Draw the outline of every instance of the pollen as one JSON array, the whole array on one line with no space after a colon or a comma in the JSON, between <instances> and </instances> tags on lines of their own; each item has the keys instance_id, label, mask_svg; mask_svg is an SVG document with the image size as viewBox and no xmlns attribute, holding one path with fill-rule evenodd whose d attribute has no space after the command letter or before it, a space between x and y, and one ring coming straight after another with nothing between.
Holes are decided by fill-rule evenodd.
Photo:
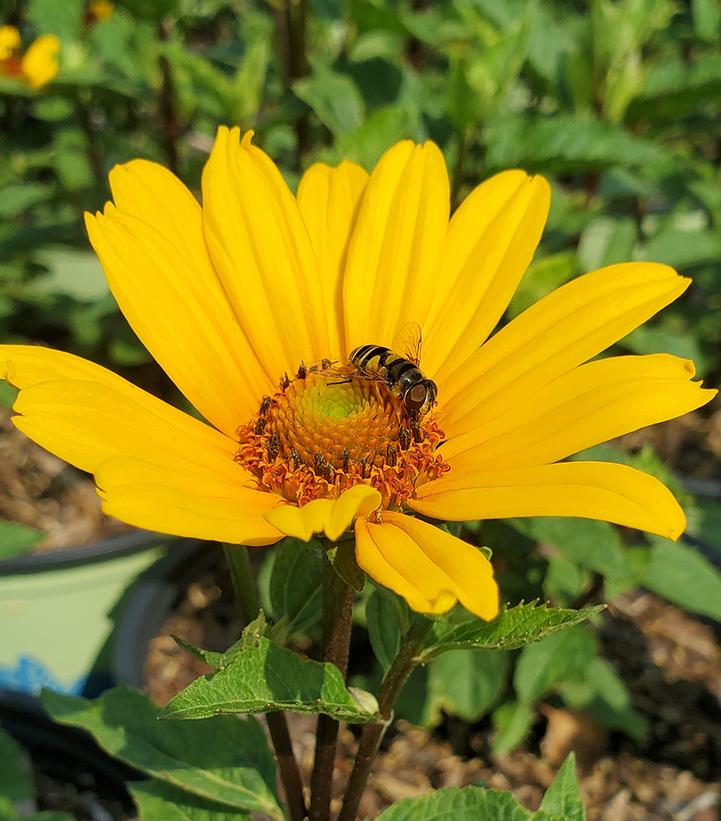
<instances>
[{"instance_id":1,"label":"pollen","mask_svg":"<svg viewBox=\"0 0 721 821\"><path fill-rule=\"evenodd\" d=\"M335 498L352 486L362 483L375 487L381 494L384 508L400 509L404 501L414 496L418 486L442 475L450 469L439 450L445 436L430 414L418 419L411 418L402 400L384 382L361 379L353 368L331 368L325 360L322 365L313 367L300 366L294 379L285 375L274 395L263 397L256 416L237 430L239 447L235 460L256 476L261 486L278 493L299 506L318 498Z\"/></svg>"}]
</instances>

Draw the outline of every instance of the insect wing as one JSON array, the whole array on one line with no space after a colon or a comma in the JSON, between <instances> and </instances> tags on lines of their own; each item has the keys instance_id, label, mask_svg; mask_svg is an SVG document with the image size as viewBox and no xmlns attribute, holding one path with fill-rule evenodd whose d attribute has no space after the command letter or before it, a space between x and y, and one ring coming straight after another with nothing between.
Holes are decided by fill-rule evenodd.
<instances>
[{"instance_id":1,"label":"insect wing","mask_svg":"<svg viewBox=\"0 0 721 821\"><path fill-rule=\"evenodd\" d=\"M392 350L401 355L417 366L420 364L422 345L422 333L420 325L416 322L409 322L402 325L398 330L394 337L392 345Z\"/></svg>"}]
</instances>

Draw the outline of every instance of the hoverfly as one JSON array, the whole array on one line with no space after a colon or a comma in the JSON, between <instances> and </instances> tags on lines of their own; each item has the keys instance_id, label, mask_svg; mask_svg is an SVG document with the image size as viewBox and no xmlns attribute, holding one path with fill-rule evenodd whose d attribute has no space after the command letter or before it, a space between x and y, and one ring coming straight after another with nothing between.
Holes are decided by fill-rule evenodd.
<instances>
[{"instance_id":1,"label":"hoverfly","mask_svg":"<svg viewBox=\"0 0 721 821\"><path fill-rule=\"evenodd\" d=\"M391 391L401 398L410 416L415 419L428 413L435 403L438 391L435 382L425 377L419 368L422 342L420 326L415 322L404 325L394 339L393 346L404 351L404 355L399 354L389 347L373 344L364 344L354 349L348 356L348 362L357 369L359 378L385 382Z\"/></svg>"}]
</instances>

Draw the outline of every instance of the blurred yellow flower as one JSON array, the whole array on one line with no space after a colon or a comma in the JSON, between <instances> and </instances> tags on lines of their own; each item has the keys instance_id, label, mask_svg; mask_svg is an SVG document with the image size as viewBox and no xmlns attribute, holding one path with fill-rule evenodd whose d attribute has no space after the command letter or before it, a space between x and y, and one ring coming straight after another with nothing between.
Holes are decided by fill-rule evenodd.
<instances>
[{"instance_id":1,"label":"blurred yellow flower","mask_svg":"<svg viewBox=\"0 0 721 821\"><path fill-rule=\"evenodd\" d=\"M335 541L353 524L357 562L373 579L400 594L417 611L440 614L458 601L485 620L498 612L498 591L489 561L479 550L413 514L451 521L547 515L598 518L677 539L685 526L684 514L671 493L653 477L621 464L562 460L586 447L699 408L716 394L693 381L693 363L670 355L594 357L681 295L690 282L662 263L630 263L608 266L563 285L492 335L535 251L549 210L550 190L545 180L514 169L498 174L476 187L451 217L447 169L438 146L404 141L387 151L369 175L355 163L311 166L294 197L271 159L251 142L252 134L221 127L204 172L202 208L181 181L159 165L139 159L117 167L109 175L114 202L86 222L117 303L146 347L209 425L182 413L97 365L65 353L27 346L0 346L5 378L21 390L15 405L17 427L44 447L95 476L105 512L133 524L167 533L249 545L269 545L288 535L306 539L318 532ZM412 322L423 328L422 370L438 387L438 404L425 416L413 417L384 380L363 378L348 362L349 352L363 344L392 346L399 329Z\"/></svg>"},{"instance_id":2,"label":"blurred yellow flower","mask_svg":"<svg viewBox=\"0 0 721 821\"><path fill-rule=\"evenodd\" d=\"M15 27L6 25L0 27L0 74L18 79L31 88L37 89L54 79L59 70L58 55L60 48L60 41L55 35L47 34L38 37L27 49L23 55L20 51L21 41L19 33Z\"/></svg>"},{"instance_id":3,"label":"blurred yellow flower","mask_svg":"<svg viewBox=\"0 0 721 821\"><path fill-rule=\"evenodd\" d=\"M113 3L108 0L89 0L86 9L86 19L93 22L101 22L107 19L113 14L115 7Z\"/></svg>"}]
</instances>

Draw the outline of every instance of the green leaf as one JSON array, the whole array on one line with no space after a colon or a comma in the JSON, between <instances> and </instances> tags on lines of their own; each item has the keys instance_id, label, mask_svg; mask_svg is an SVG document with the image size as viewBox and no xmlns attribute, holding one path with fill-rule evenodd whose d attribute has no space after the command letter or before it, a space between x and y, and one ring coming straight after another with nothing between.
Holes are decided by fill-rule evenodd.
<instances>
[{"instance_id":1,"label":"green leaf","mask_svg":"<svg viewBox=\"0 0 721 821\"><path fill-rule=\"evenodd\" d=\"M485 650L455 650L448 652L433 660L429 667L425 723L430 724L439 723L441 710L467 721L476 721L490 709L500 696L506 679L509 659L507 654L501 651Z\"/></svg>"},{"instance_id":2,"label":"green leaf","mask_svg":"<svg viewBox=\"0 0 721 821\"><path fill-rule=\"evenodd\" d=\"M45 203L52 198L53 188L39 183L17 183L4 186L0 191L0 218L6 219L15 217L24 214L40 203Z\"/></svg>"},{"instance_id":3,"label":"green leaf","mask_svg":"<svg viewBox=\"0 0 721 821\"><path fill-rule=\"evenodd\" d=\"M586 815L580 793L576 772L574 754L570 753L559 770L554 780L546 792L539 809L548 813L556 815L566 821L586 821Z\"/></svg>"},{"instance_id":4,"label":"green leaf","mask_svg":"<svg viewBox=\"0 0 721 821\"><path fill-rule=\"evenodd\" d=\"M691 4L694 30L696 36L705 41L711 43L718 43L721 32L721 7L716 0L692 0Z\"/></svg>"},{"instance_id":5,"label":"green leaf","mask_svg":"<svg viewBox=\"0 0 721 821\"><path fill-rule=\"evenodd\" d=\"M648 117L657 121L664 118L673 119L699 113L699 108L705 104L715 103L721 90L721 58L717 53L702 56L691 64L680 58L662 59L648 67L641 89L629 107L627 119L633 121Z\"/></svg>"},{"instance_id":6,"label":"green leaf","mask_svg":"<svg viewBox=\"0 0 721 821\"><path fill-rule=\"evenodd\" d=\"M366 622L370 640L374 653L384 672L388 670L396 656L400 647L402 637L408 626L408 609L404 601L395 595L391 595L376 587L365 605Z\"/></svg>"},{"instance_id":7,"label":"green leaf","mask_svg":"<svg viewBox=\"0 0 721 821\"><path fill-rule=\"evenodd\" d=\"M557 684L565 681L582 679L587 665L593 660L596 649L595 638L581 625L574 629L565 631L549 637L538 643L530 645L524 648L518 660L514 675L514 688L521 702L530 703L544 695Z\"/></svg>"},{"instance_id":8,"label":"green leaf","mask_svg":"<svg viewBox=\"0 0 721 821\"><path fill-rule=\"evenodd\" d=\"M297 539L286 538L276 550L270 581L269 593L272 612L277 621L282 623L277 627L286 636L304 632L320 619L322 604L322 576L321 545L314 540L307 544Z\"/></svg>"},{"instance_id":9,"label":"green leaf","mask_svg":"<svg viewBox=\"0 0 721 821\"><path fill-rule=\"evenodd\" d=\"M630 585L634 582L618 533L610 524L596 520L553 517L523 519L508 521L516 530L542 543L554 545L560 552L580 566L600 573L605 577L617 582L625 582Z\"/></svg>"},{"instance_id":10,"label":"green leaf","mask_svg":"<svg viewBox=\"0 0 721 821\"><path fill-rule=\"evenodd\" d=\"M493 714L493 723L496 729L496 733L492 745L493 754L500 754L511 750L520 745L529 733L535 719L535 713L532 706L524 702L510 701L498 707Z\"/></svg>"},{"instance_id":11,"label":"green leaf","mask_svg":"<svg viewBox=\"0 0 721 821\"><path fill-rule=\"evenodd\" d=\"M514 649L540 640L578 624L604 609L603 605L589 607L577 610L550 607L546 604L531 602L503 608L500 615L492 622L486 623L458 607L442 618L435 620L426 647L419 656L421 663L425 663L438 654L448 650L465 648Z\"/></svg>"},{"instance_id":12,"label":"green leaf","mask_svg":"<svg viewBox=\"0 0 721 821\"><path fill-rule=\"evenodd\" d=\"M676 225L671 225L660 230L640 248L638 259L652 261L662 259L667 264L682 268L686 268L716 262L721 256L721 238L716 229L683 228Z\"/></svg>"},{"instance_id":13,"label":"green leaf","mask_svg":"<svg viewBox=\"0 0 721 821\"><path fill-rule=\"evenodd\" d=\"M43 705L56 721L88 730L108 753L152 776L200 797L236 808L268 814L272 819L282 819L283 815L275 797L275 763L262 728L254 718L218 717L192 725L182 722L157 722L158 711L148 698L124 686L119 686L93 701L44 690L42 696Z\"/></svg>"},{"instance_id":14,"label":"green leaf","mask_svg":"<svg viewBox=\"0 0 721 821\"><path fill-rule=\"evenodd\" d=\"M455 821L529 821L534 815L524 808L511 793L471 786L463 788L449 788L439 789L419 798L404 799L395 803L378 816L378 821L444 821L449 818Z\"/></svg>"},{"instance_id":15,"label":"green leaf","mask_svg":"<svg viewBox=\"0 0 721 821\"><path fill-rule=\"evenodd\" d=\"M539 170L548 172L567 173L601 169L618 164L626 167L636 165L657 165L668 163L672 158L668 152L653 141L631 135L623 129L610 123L589 118L564 115L549 117L534 115L508 115L498 118L489 125L487 161L489 172L511 167L522 167L529 171Z\"/></svg>"},{"instance_id":16,"label":"green leaf","mask_svg":"<svg viewBox=\"0 0 721 821\"><path fill-rule=\"evenodd\" d=\"M409 136L409 116L406 107L401 105L390 105L376 110L355 130L339 137L333 157L327 159L338 162L343 158L352 159L367 168L371 168L388 146L399 140Z\"/></svg>"},{"instance_id":17,"label":"green leaf","mask_svg":"<svg viewBox=\"0 0 721 821\"><path fill-rule=\"evenodd\" d=\"M128 785L139 812L139 817L144 821L243 821L252 817L246 810L233 809L218 803L205 800L197 796L179 789L163 781L151 779L143 782L135 782Z\"/></svg>"},{"instance_id":18,"label":"green leaf","mask_svg":"<svg viewBox=\"0 0 721 821\"><path fill-rule=\"evenodd\" d=\"M352 692L345 687L342 675L335 665L306 659L289 650L279 647L263 636L258 636L256 644L242 647L224 668L197 679L176 696L161 710L159 717L166 719L200 719L212 716L286 710L304 713L322 713L353 723L362 723L377 719L377 704L371 695L362 691Z\"/></svg>"},{"instance_id":19,"label":"green leaf","mask_svg":"<svg viewBox=\"0 0 721 821\"><path fill-rule=\"evenodd\" d=\"M713 618L717 621L721 621L721 573L707 560L691 547L657 537L651 537L653 548L641 584L645 587L688 611Z\"/></svg>"},{"instance_id":20,"label":"green leaf","mask_svg":"<svg viewBox=\"0 0 721 821\"><path fill-rule=\"evenodd\" d=\"M353 540L346 540L328 549L327 554L328 558L336 573L344 583L357 592L362 591L366 580L366 576L365 572L361 570L357 563L355 556L355 545Z\"/></svg>"},{"instance_id":21,"label":"green leaf","mask_svg":"<svg viewBox=\"0 0 721 821\"><path fill-rule=\"evenodd\" d=\"M586 711L608 729L620 729L637 740L641 741L647 729L647 723L643 715L633 708L629 691L624 682L607 660L597 656L588 665L585 671L583 681L565 683L562 690L562 696L565 703L572 707Z\"/></svg>"},{"instance_id":22,"label":"green leaf","mask_svg":"<svg viewBox=\"0 0 721 821\"><path fill-rule=\"evenodd\" d=\"M576 254L569 251L564 251L534 260L518 286L509 307L509 315L513 318L552 291L572 278L576 272Z\"/></svg>"},{"instance_id":23,"label":"green leaf","mask_svg":"<svg viewBox=\"0 0 721 821\"><path fill-rule=\"evenodd\" d=\"M365 116L363 99L353 80L348 76L335 71L320 63L316 63L310 76L294 83L293 90L315 113L321 121L336 137L349 133L362 124Z\"/></svg>"},{"instance_id":24,"label":"green leaf","mask_svg":"<svg viewBox=\"0 0 721 821\"><path fill-rule=\"evenodd\" d=\"M27 7L27 13L28 19L37 33L49 33L57 35L63 41L79 40L80 36L85 5L84 0L29 0Z\"/></svg>"},{"instance_id":25,"label":"green leaf","mask_svg":"<svg viewBox=\"0 0 721 821\"><path fill-rule=\"evenodd\" d=\"M580 270L591 271L612 264L626 261L631 258L637 238L637 231L635 221L629 217L623 218L615 218L607 216L600 216L590 222L584 229L580 237L577 251Z\"/></svg>"},{"instance_id":26,"label":"green leaf","mask_svg":"<svg viewBox=\"0 0 721 821\"><path fill-rule=\"evenodd\" d=\"M660 324L642 326L636 329L619 344L636 354L646 354L662 352L670 353L683 358L691 359L696 367L698 377L702 377L712 364L708 357L704 353L698 341L689 328L675 328L667 322L662 320Z\"/></svg>"},{"instance_id":27,"label":"green leaf","mask_svg":"<svg viewBox=\"0 0 721 821\"><path fill-rule=\"evenodd\" d=\"M2 764L0 768L0 796L7 798L10 802L25 801L34 798L35 791L29 759L25 751L10 734L0 728L0 760Z\"/></svg>"},{"instance_id":28,"label":"green leaf","mask_svg":"<svg viewBox=\"0 0 721 821\"><path fill-rule=\"evenodd\" d=\"M21 555L29 551L43 539L45 535L43 532L19 523L2 521L0 524L0 561L17 555Z\"/></svg>"},{"instance_id":29,"label":"green leaf","mask_svg":"<svg viewBox=\"0 0 721 821\"><path fill-rule=\"evenodd\" d=\"M33 283L32 292L36 296L48 294L64 294L83 301L95 301L108 294L108 286L98 259L94 253L67 247L46 248L36 255L35 260L48 268L48 274Z\"/></svg>"}]
</instances>

